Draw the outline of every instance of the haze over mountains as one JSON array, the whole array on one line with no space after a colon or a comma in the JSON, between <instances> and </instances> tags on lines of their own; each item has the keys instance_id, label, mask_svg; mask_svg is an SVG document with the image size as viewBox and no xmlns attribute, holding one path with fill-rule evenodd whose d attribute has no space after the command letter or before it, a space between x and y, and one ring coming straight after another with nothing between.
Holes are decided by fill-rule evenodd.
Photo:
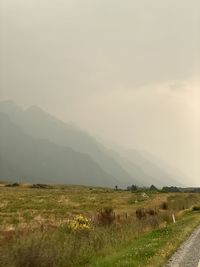
<instances>
[{"instance_id":1,"label":"haze over mountains","mask_svg":"<svg viewBox=\"0 0 200 267\"><path fill-rule=\"evenodd\" d=\"M76 184L106 186L113 186L117 185L123 187L134 184L147 186L153 184L159 187L166 185L181 185L181 174L170 167L166 167L161 162L157 162L154 158L144 152L134 150L126 151L114 151L107 148L90 135L71 124L62 122L44 111L36 105L24 110L11 101L0 102L0 180L8 180L35 183L49 183Z\"/></svg>"}]
</instances>

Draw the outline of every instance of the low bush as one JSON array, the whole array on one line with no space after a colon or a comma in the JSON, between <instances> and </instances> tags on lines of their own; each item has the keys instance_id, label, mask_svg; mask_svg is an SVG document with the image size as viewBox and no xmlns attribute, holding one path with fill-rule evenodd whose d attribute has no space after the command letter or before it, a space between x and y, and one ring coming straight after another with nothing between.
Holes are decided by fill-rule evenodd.
<instances>
[{"instance_id":1,"label":"low bush","mask_svg":"<svg viewBox=\"0 0 200 267\"><path fill-rule=\"evenodd\" d=\"M195 211L200 211L200 206L193 206L192 210Z\"/></svg>"},{"instance_id":2,"label":"low bush","mask_svg":"<svg viewBox=\"0 0 200 267\"><path fill-rule=\"evenodd\" d=\"M146 213L151 216L155 216L158 215L157 211L152 209L149 209L149 211L148 209Z\"/></svg>"},{"instance_id":3,"label":"low bush","mask_svg":"<svg viewBox=\"0 0 200 267\"><path fill-rule=\"evenodd\" d=\"M166 210L168 209L168 203L167 202L163 202L161 205L161 209Z\"/></svg>"},{"instance_id":4,"label":"low bush","mask_svg":"<svg viewBox=\"0 0 200 267\"><path fill-rule=\"evenodd\" d=\"M16 182L12 184L6 184L5 187L16 187L20 186L20 184Z\"/></svg>"},{"instance_id":5,"label":"low bush","mask_svg":"<svg viewBox=\"0 0 200 267\"><path fill-rule=\"evenodd\" d=\"M140 220L146 217L146 213L145 209L141 208L138 208L136 211L136 217Z\"/></svg>"},{"instance_id":6,"label":"low bush","mask_svg":"<svg viewBox=\"0 0 200 267\"><path fill-rule=\"evenodd\" d=\"M99 212L97 216L97 223L100 225L104 226L113 224L113 223L115 220L115 214L112 207L104 207L106 208L102 208Z\"/></svg>"}]
</instances>

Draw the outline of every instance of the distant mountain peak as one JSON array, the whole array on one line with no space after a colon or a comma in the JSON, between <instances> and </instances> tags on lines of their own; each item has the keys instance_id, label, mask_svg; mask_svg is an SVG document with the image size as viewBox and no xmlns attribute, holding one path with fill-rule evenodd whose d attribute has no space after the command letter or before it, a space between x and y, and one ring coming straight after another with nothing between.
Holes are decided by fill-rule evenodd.
<instances>
[{"instance_id":1,"label":"distant mountain peak","mask_svg":"<svg viewBox=\"0 0 200 267\"><path fill-rule=\"evenodd\" d=\"M47 115L47 112L46 112L40 107L36 105L32 105L26 109L26 111L30 111L39 112L46 113Z\"/></svg>"}]
</instances>

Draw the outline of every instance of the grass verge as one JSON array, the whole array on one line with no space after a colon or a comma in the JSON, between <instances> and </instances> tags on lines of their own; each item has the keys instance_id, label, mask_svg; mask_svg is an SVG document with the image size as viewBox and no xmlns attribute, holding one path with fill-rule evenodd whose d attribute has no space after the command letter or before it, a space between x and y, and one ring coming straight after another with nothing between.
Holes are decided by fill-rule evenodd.
<instances>
[{"instance_id":1,"label":"grass verge","mask_svg":"<svg viewBox=\"0 0 200 267\"><path fill-rule=\"evenodd\" d=\"M138 267L142 266L155 267L164 266L169 257L173 254L180 245L192 232L200 223L200 214L195 212L188 212L184 217L175 224L171 224L164 228L152 231L140 237L114 253L103 258L95 258L89 266L94 267L110 267L114 266L119 267Z\"/></svg>"}]
</instances>

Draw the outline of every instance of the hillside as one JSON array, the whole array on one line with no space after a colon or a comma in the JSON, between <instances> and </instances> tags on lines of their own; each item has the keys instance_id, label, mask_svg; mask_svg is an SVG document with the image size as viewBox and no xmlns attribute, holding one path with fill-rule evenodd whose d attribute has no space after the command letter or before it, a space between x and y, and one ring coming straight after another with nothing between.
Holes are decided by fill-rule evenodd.
<instances>
[{"instance_id":1,"label":"hillside","mask_svg":"<svg viewBox=\"0 0 200 267\"><path fill-rule=\"evenodd\" d=\"M119 182L99 167L97 163L92 160L88 155L79 153L68 147L62 147L43 139L36 139L23 132L21 128L11 122L9 118L5 114L1 113L0 114L0 180L8 180L38 183L50 183L73 184L77 184L100 185L104 184L108 186L112 186Z\"/></svg>"},{"instance_id":2,"label":"hillside","mask_svg":"<svg viewBox=\"0 0 200 267\"><path fill-rule=\"evenodd\" d=\"M57 145L71 147L74 151L86 154L90 156L104 171L121 182L120 184L124 186L131 183L138 183L137 179L133 177L112 157L108 154L105 148L92 137L86 133L71 124L65 123L57 119L44 111L38 107L34 106L29 108L25 110L21 109L20 107L9 101L0 103L0 112L6 113L9 117L11 121L17 125L19 125L23 132L37 139L45 139Z\"/></svg>"},{"instance_id":3,"label":"hillside","mask_svg":"<svg viewBox=\"0 0 200 267\"><path fill-rule=\"evenodd\" d=\"M27 109L23 109L11 101L0 102L0 112L7 115L11 123L18 126L23 135L29 136L30 143L32 139L37 143L42 143L43 149L45 149L47 158L51 159L52 155L47 157L48 153L52 153L53 146L55 150L64 151L68 155L67 157L64 153L61 161L58 156L59 165L63 161L68 161L68 157L71 153L75 163L69 165L71 166L65 174L66 169L62 166L58 166L61 168L58 173L62 173L62 177L66 176L70 170L77 167L76 163L81 158L85 158L91 163L90 165L86 164L84 170L85 173L89 173L89 176L94 175L92 184L96 184L105 186L109 185L113 186L117 184L124 187L128 185L135 184L142 186L147 186L154 184L159 187L167 185L180 185L180 182L177 182L177 177L181 180L181 177L175 176L173 170L167 169L158 163L155 162L150 156L135 150L127 151L123 150L107 149L103 144L99 143L96 139L72 124L64 122L54 117L35 105ZM81 170L74 181L76 183L85 184L92 179L85 179L85 176L80 178ZM3 164L8 173L13 167L11 162ZM100 179L100 175L94 174L94 169L100 169L103 175ZM59 175L51 178L53 183L59 182ZM73 180L68 177L60 180L67 182ZM49 168L51 164L46 163L46 174L48 173L47 168ZM8 162L4 159L2 154L2 161ZM49 145L52 149L52 151L49 150ZM108 177L110 178L105 179L102 177ZM57 173L55 170L53 173Z\"/></svg>"},{"instance_id":4,"label":"hillside","mask_svg":"<svg viewBox=\"0 0 200 267\"><path fill-rule=\"evenodd\" d=\"M180 171L171 166L168 166L167 164L151 155L145 151L138 151L134 149L128 150L120 149L118 153L115 158L120 161L121 165L128 171L130 175L137 177L141 184L149 186L152 184L154 184L159 187L165 186L166 184L171 185L181 186L182 185L181 181L184 176Z\"/></svg>"}]
</instances>

